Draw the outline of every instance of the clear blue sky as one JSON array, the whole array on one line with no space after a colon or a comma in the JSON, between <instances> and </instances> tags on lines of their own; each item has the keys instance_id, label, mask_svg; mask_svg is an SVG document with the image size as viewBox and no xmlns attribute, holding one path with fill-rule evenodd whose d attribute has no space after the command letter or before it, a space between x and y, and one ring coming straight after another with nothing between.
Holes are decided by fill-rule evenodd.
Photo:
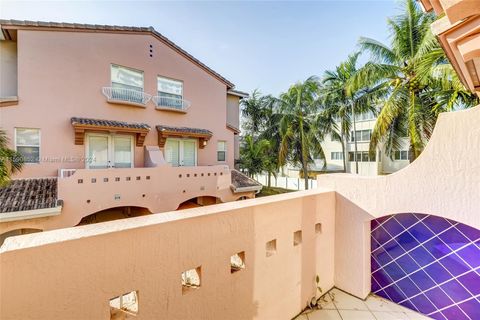
<instances>
[{"instance_id":1,"label":"clear blue sky","mask_svg":"<svg viewBox=\"0 0 480 320\"><path fill-rule=\"evenodd\" d=\"M360 36L366 36L387 42L386 18L398 12L399 4L393 0L363 1L344 1L340 0L309 2L292 1L288 2L233 2L229 1L213 2L106 1L84 2L63 1L59 2L35 1L29 2L9 1L1 0L0 5L0 18L5 19L36 20L48 21L141 26L152 26L203 62L236 84L237 89L249 92L258 87L263 93L277 94L287 89L290 85L311 75L321 75L325 69L331 69L355 50L357 41Z\"/></svg>"}]
</instances>

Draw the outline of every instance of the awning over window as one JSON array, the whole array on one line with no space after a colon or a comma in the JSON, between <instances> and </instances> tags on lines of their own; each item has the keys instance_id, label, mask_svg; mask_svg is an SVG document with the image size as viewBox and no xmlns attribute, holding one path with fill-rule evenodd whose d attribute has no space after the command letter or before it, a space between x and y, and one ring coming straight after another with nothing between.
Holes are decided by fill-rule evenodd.
<instances>
[{"instance_id":1,"label":"awning over window","mask_svg":"<svg viewBox=\"0 0 480 320\"><path fill-rule=\"evenodd\" d=\"M100 131L109 132L130 133L135 135L136 139L136 146L140 147L143 146L144 141L147 134L150 130L150 126L144 123L129 123L121 121L108 120L83 118L73 117L71 119L71 123L74 128L75 132L75 145L84 145L85 131Z\"/></svg>"},{"instance_id":2,"label":"awning over window","mask_svg":"<svg viewBox=\"0 0 480 320\"><path fill-rule=\"evenodd\" d=\"M209 140L212 136L212 132L206 129L195 128L185 127L174 127L162 125L157 125L156 128L158 132L158 139L159 147L162 148L165 146L166 139L169 137L192 138L199 138L199 148L204 148Z\"/></svg>"}]
</instances>

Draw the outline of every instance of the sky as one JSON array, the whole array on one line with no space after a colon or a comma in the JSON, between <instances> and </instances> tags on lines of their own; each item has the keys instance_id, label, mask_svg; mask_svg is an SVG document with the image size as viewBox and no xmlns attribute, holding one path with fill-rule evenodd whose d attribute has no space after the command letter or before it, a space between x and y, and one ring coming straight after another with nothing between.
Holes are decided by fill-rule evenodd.
<instances>
[{"instance_id":1,"label":"sky","mask_svg":"<svg viewBox=\"0 0 480 320\"><path fill-rule=\"evenodd\" d=\"M6 19L31 20L136 26L151 26L204 63L234 83L238 90L250 92L258 88L262 93L275 95L287 90L289 86L312 75L321 76L325 70L332 69L354 51L358 50L357 43L360 36L370 37L388 43L387 18L398 13L400 4L393 0L340 0L303 2L299 1L218 1L214 2L200 1L189 2L169 1L15 1L1 0L0 5L0 18ZM366 61L369 57L362 57L360 61Z\"/></svg>"}]
</instances>

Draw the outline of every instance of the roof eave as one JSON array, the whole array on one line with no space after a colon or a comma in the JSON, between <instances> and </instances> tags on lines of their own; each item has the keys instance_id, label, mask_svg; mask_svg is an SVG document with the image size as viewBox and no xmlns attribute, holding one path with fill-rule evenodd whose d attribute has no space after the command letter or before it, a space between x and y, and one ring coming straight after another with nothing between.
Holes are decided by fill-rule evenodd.
<instances>
[{"instance_id":1,"label":"roof eave","mask_svg":"<svg viewBox=\"0 0 480 320\"><path fill-rule=\"evenodd\" d=\"M55 216L60 214L62 210L62 205L58 205L55 207L29 210L19 211L8 212L0 213L0 223L15 221L22 220L40 218L46 217Z\"/></svg>"}]
</instances>

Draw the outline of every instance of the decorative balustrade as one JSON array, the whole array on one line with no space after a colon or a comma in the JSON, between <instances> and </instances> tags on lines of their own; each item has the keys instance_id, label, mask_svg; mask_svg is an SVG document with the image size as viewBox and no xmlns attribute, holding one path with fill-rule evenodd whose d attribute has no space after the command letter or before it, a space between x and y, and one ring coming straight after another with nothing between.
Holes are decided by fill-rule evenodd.
<instances>
[{"instance_id":1,"label":"decorative balustrade","mask_svg":"<svg viewBox=\"0 0 480 320\"><path fill-rule=\"evenodd\" d=\"M106 97L108 102L114 103L129 104L141 106L145 106L150 100L152 96L141 91L130 89L125 88L103 87L102 90L103 95Z\"/></svg>"},{"instance_id":2,"label":"decorative balustrade","mask_svg":"<svg viewBox=\"0 0 480 320\"><path fill-rule=\"evenodd\" d=\"M190 107L191 103L190 101L182 99L172 97L160 96L155 96L151 99L155 104L157 108L158 109L162 109L175 111L182 112L186 112L189 107Z\"/></svg>"}]
</instances>

